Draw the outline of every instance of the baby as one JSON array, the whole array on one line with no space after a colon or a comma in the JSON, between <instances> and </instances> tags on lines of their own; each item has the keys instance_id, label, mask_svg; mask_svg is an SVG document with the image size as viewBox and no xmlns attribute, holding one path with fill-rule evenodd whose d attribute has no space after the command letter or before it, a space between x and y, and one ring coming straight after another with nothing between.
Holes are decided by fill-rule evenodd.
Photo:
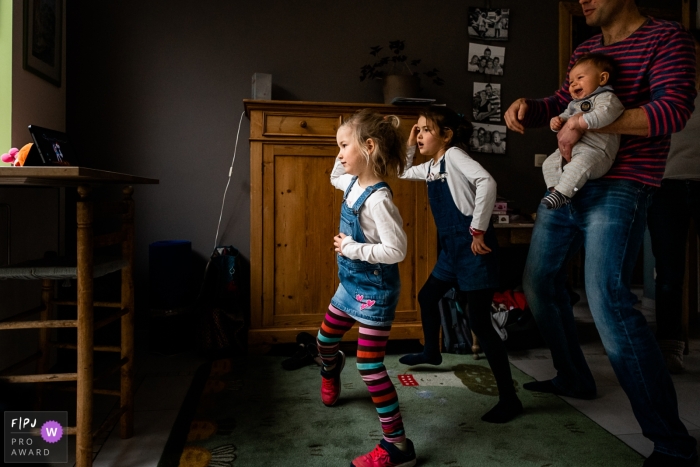
<instances>
[{"instance_id":1,"label":"baby","mask_svg":"<svg viewBox=\"0 0 700 467\"><path fill-rule=\"evenodd\" d=\"M550 128L557 133L569 119L574 128L581 130L597 129L607 126L616 120L625 110L622 104L612 91L611 83L615 74L615 66L612 57L597 53L589 53L581 56L574 64L569 73L569 93L573 99L564 112L550 121ZM570 163L564 160L558 149L546 159L543 165L543 174L550 193L540 201L549 209L556 209L570 203L573 196L588 180L602 177L610 168L614 160L620 144L620 135L585 131L579 141L574 145Z\"/></svg>"}]
</instances>

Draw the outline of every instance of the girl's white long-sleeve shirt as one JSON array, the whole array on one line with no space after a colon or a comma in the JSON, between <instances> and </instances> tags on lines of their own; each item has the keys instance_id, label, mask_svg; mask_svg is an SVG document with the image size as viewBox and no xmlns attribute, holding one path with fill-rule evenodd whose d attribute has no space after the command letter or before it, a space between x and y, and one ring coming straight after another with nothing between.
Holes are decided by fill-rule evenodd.
<instances>
[{"instance_id":1,"label":"girl's white long-sleeve shirt","mask_svg":"<svg viewBox=\"0 0 700 467\"><path fill-rule=\"evenodd\" d=\"M359 243L349 235L344 238L341 246L343 255L350 259L356 259L368 262L372 264L393 264L401 261L406 257L407 243L407 236L403 229L403 222L398 209L393 202L391 191L387 188L381 188L368 197L360 211L359 222L367 243ZM344 192L351 183L353 176L345 173L344 168L337 157L330 178L333 186ZM367 187L361 187L357 181L351 189L345 201L348 206L352 207Z\"/></svg>"},{"instance_id":2,"label":"girl's white long-sleeve shirt","mask_svg":"<svg viewBox=\"0 0 700 467\"><path fill-rule=\"evenodd\" d=\"M435 163L431 160L417 166L413 166L416 147L408 147L406 161L406 170L399 178L410 180L435 180L440 178L440 162L445 159L446 180L455 205L466 216L473 216L471 227L475 229L483 231L487 230L493 210L497 195L497 184L491 175L477 162L462 150L456 147L449 148L439 161Z\"/></svg>"}]
</instances>

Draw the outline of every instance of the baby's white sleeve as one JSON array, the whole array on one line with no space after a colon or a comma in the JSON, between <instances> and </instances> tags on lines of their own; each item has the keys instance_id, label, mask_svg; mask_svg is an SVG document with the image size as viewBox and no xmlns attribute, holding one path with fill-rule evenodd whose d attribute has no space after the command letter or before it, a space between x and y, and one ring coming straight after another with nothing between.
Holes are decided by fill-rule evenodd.
<instances>
[{"instance_id":1,"label":"baby's white sleeve","mask_svg":"<svg viewBox=\"0 0 700 467\"><path fill-rule=\"evenodd\" d=\"M625 109L621 102L613 92L605 92L596 96L593 110L583 114L583 119L587 124L589 129L599 129L609 125L615 121L623 113Z\"/></svg>"},{"instance_id":2,"label":"baby's white sleeve","mask_svg":"<svg viewBox=\"0 0 700 467\"><path fill-rule=\"evenodd\" d=\"M567 120L575 113L573 105L573 101L571 102L570 102L566 109L558 116L565 121Z\"/></svg>"}]
</instances>

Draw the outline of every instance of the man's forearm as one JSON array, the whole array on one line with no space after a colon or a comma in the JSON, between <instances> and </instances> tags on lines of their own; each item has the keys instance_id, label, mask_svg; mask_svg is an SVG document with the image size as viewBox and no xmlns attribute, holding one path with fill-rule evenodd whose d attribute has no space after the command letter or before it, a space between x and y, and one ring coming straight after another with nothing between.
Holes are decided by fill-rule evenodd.
<instances>
[{"instance_id":1,"label":"man's forearm","mask_svg":"<svg viewBox=\"0 0 700 467\"><path fill-rule=\"evenodd\" d=\"M588 131L592 131L611 134L621 134L643 136L647 136L649 133L649 123L645 111L640 108L625 110L620 117L611 124L602 128Z\"/></svg>"}]
</instances>

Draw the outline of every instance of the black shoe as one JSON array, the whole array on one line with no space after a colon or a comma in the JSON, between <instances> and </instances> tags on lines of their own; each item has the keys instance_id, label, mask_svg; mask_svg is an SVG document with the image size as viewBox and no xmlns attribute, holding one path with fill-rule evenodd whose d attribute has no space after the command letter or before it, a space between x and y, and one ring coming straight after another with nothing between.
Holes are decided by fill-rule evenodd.
<instances>
[{"instance_id":1,"label":"black shoe","mask_svg":"<svg viewBox=\"0 0 700 467\"><path fill-rule=\"evenodd\" d=\"M295 354L291 357L285 360L281 363L283 369L288 370L295 370L311 364L315 363L314 356L309 353L306 347L300 345L297 350Z\"/></svg>"},{"instance_id":2,"label":"black shoe","mask_svg":"<svg viewBox=\"0 0 700 467\"><path fill-rule=\"evenodd\" d=\"M306 332L299 332L296 337L296 341L298 344L307 346L310 345L316 346L316 338L312 335Z\"/></svg>"},{"instance_id":3,"label":"black shoe","mask_svg":"<svg viewBox=\"0 0 700 467\"><path fill-rule=\"evenodd\" d=\"M321 364L317 361L318 353L316 339L310 334L306 332L300 332L296 337L296 341L299 347L295 354L288 359L283 361L281 365L286 370L295 370L314 363Z\"/></svg>"},{"instance_id":4,"label":"black shoe","mask_svg":"<svg viewBox=\"0 0 700 467\"><path fill-rule=\"evenodd\" d=\"M317 341L315 337L310 334L306 332L300 332L296 337L296 342L301 345L305 347L308 353L314 358L318 356Z\"/></svg>"},{"instance_id":5,"label":"black shoe","mask_svg":"<svg viewBox=\"0 0 700 467\"><path fill-rule=\"evenodd\" d=\"M655 451L643 462L643 467L690 467L697 464L698 458L697 453L689 459L686 459L668 455Z\"/></svg>"}]
</instances>

